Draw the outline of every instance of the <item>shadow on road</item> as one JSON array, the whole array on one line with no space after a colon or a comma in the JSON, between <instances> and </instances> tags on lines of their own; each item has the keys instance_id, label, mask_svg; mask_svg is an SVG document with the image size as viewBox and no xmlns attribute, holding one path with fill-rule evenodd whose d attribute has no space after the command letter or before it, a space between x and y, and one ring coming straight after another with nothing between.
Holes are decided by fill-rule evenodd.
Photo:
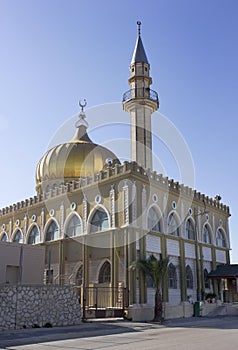
<instances>
[{"instance_id":1,"label":"shadow on road","mask_svg":"<svg viewBox=\"0 0 238 350\"><path fill-rule=\"evenodd\" d=\"M169 327L173 327L194 328L202 328L223 329L238 329L238 316L217 316L215 317L196 317L179 319L167 320L164 322L164 326Z\"/></svg>"},{"instance_id":2,"label":"shadow on road","mask_svg":"<svg viewBox=\"0 0 238 350\"><path fill-rule=\"evenodd\" d=\"M125 326L123 325L123 321L119 322L90 322L82 323L76 326L61 327L28 329L9 330L0 332L0 348L3 349L14 346L27 345L47 342L64 340L69 339L75 339L89 337L93 337L133 332L138 332L139 330L132 329L125 321Z\"/></svg>"}]
</instances>

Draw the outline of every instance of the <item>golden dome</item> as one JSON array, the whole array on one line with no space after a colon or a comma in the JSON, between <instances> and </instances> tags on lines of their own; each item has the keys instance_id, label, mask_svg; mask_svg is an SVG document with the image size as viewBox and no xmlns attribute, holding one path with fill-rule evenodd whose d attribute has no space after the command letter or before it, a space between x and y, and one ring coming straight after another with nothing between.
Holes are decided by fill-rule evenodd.
<instances>
[{"instance_id":1,"label":"golden dome","mask_svg":"<svg viewBox=\"0 0 238 350\"><path fill-rule=\"evenodd\" d=\"M117 163L120 164L120 162L114 153L102 146L96 144L91 141L87 134L87 124L83 110L82 110L79 116L79 120L76 124L77 129L74 138L70 141L66 143L58 145L47 151L43 157L40 160L37 166L36 173L36 189L38 194L64 183L79 179L81 177L91 176L104 168L109 163L113 164Z\"/></svg>"}]
</instances>

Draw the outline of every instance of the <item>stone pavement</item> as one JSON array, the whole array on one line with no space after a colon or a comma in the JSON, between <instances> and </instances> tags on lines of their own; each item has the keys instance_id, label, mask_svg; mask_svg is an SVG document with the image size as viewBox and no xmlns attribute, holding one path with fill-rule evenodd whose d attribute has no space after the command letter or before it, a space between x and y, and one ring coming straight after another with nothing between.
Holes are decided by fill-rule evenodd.
<instances>
[{"instance_id":1,"label":"stone pavement","mask_svg":"<svg viewBox=\"0 0 238 350\"><path fill-rule=\"evenodd\" d=\"M207 317L173 320L168 320L162 325L151 323L128 322L120 320L112 320L108 321L104 320L83 323L77 326L33 329L28 329L5 331L0 332L0 349L9 350L79 350L136 350L148 349L151 350L201 350L202 348L212 350L220 350L229 347L229 350L236 350L238 342L238 316L228 317L206 318Z\"/></svg>"}]
</instances>

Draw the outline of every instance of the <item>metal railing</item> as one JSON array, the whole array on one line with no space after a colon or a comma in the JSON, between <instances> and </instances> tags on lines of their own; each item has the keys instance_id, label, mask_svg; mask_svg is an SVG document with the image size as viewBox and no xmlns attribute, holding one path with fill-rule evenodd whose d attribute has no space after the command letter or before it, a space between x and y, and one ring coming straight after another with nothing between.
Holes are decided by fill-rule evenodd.
<instances>
[{"instance_id":1,"label":"metal railing","mask_svg":"<svg viewBox=\"0 0 238 350\"><path fill-rule=\"evenodd\" d=\"M158 94L156 91L152 90L149 88L135 88L129 90L123 94L123 102L124 102L131 99L140 98L150 99L158 103L159 103Z\"/></svg>"}]
</instances>

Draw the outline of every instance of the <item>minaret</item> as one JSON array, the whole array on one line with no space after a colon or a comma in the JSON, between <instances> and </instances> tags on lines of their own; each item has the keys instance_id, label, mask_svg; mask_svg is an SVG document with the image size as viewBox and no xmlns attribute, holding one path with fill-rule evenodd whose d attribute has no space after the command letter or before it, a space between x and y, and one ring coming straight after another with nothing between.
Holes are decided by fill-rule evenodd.
<instances>
[{"instance_id":1,"label":"minaret","mask_svg":"<svg viewBox=\"0 0 238 350\"><path fill-rule=\"evenodd\" d=\"M128 81L130 86L130 90L123 94L123 109L131 115L131 157L132 161L135 161L145 169L149 168L152 169L152 147L151 124L151 114L159 108L158 93L150 89L150 85L152 84L152 79L150 76L150 66L142 42L140 31L141 22L137 21L138 29L138 36L132 59L130 66L130 77Z\"/></svg>"}]
</instances>

